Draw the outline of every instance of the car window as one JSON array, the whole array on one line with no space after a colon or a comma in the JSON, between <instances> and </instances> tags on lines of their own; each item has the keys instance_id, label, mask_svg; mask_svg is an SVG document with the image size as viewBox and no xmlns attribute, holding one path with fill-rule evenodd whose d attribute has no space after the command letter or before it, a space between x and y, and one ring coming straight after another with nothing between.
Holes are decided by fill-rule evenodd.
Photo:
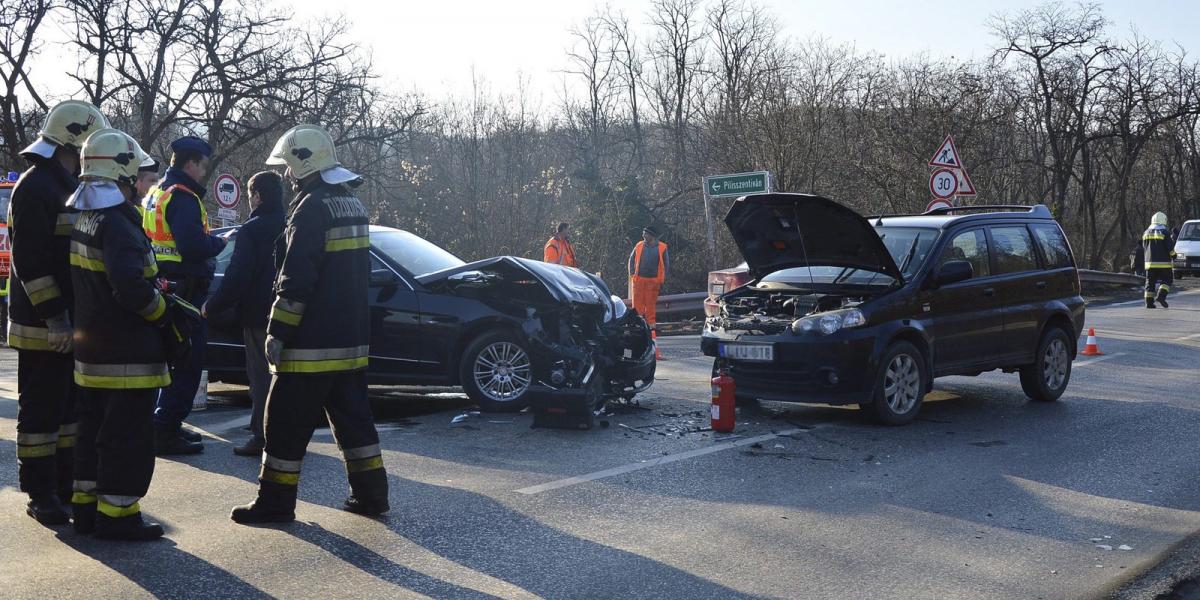
<instances>
[{"instance_id":1,"label":"car window","mask_svg":"<svg viewBox=\"0 0 1200 600\"><path fill-rule=\"evenodd\" d=\"M8 213L9 203L12 192L12 188L5 187L7 188L0 188L0 221L7 223L8 221Z\"/></svg>"},{"instance_id":2,"label":"car window","mask_svg":"<svg viewBox=\"0 0 1200 600\"><path fill-rule=\"evenodd\" d=\"M1073 263L1068 243L1060 228L1054 224L1036 224L1031 226L1046 263L1046 267L1050 269L1073 266Z\"/></svg>"},{"instance_id":3,"label":"car window","mask_svg":"<svg viewBox=\"0 0 1200 600\"><path fill-rule=\"evenodd\" d=\"M371 242L377 249L415 277L419 277L439 271L460 266L466 263L457 257L432 243L409 232L398 230L373 230L371 234Z\"/></svg>"},{"instance_id":4,"label":"car window","mask_svg":"<svg viewBox=\"0 0 1200 600\"><path fill-rule=\"evenodd\" d=\"M232 238L227 238L227 244L221 252L215 257L216 267L215 272L222 274L226 271L231 260L236 242L236 235Z\"/></svg>"},{"instance_id":5,"label":"car window","mask_svg":"<svg viewBox=\"0 0 1200 600\"><path fill-rule=\"evenodd\" d=\"M969 262L973 268L974 277L985 277L990 275L989 253L985 234L982 229L978 229L961 233L954 237L943 252L938 264L939 267L945 263L957 260Z\"/></svg>"},{"instance_id":6,"label":"car window","mask_svg":"<svg viewBox=\"0 0 1200 600\"><path fill-rule=\"evenodd\" d=\"M992 240L992 250L995 260L996 274L1004 274L1035 270L1038 266L1032 239L1027 228L1022 225L994 227L990 229Z\"/></svg>"},{"instance_id":7,"label":"car window","mask_svg":"<svg viewBox=\"0 0 1200 600\"><path fill-rule=\"evenodd\" d=\"M1185 223L1176 241L1200 241L1200 223L1190 222L1192 223Z\"/></svg>"},{"instance_id":8,"label":"car window","mask_svg":"<svg viewBox=\"0 0 1200 600\"><path fill-rule=\"evenodd\" d=\"M938 230L932 229L893 227L877 227L876 231L883 241L886 248L905 278L911 278L922 266L930 253L939 234Z\"/></svg>"}]
</instances>

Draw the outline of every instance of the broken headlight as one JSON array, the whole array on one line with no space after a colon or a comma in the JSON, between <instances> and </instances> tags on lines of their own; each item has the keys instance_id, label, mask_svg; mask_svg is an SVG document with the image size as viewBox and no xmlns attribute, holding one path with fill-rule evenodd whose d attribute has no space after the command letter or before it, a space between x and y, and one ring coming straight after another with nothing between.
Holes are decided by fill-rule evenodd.
<instances>
[{"instance_id":1,"label":"broken headlight","mask_svg":"<svg viewBox=\"0 0 1200 600\"><path fill-rule=\"evenodd\" d=\"M615 295L610 296L610 303L605 307L604 322L606 323L615 319L620 319L626 314L627 310L623 300Z\"/></svg>"},{"instance_id":2,"label":"broken headlight","mask_svg":"<svg viewBox=\"0 0 1200 600\"><path fill-rule=\"evenodd\" d=\"M817 314L798 319L792 323L791 328L794 334L809 333L819 333L827 335L832 334L842 329L859 327L866 324L865 315L858 309L846 309Z\"/></svg>"}]
</instances>

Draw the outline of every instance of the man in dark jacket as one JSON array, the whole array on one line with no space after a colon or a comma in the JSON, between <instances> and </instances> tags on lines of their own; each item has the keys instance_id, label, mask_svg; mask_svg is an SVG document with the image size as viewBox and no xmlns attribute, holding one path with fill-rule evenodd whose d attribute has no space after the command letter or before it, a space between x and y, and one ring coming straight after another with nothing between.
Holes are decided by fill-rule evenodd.
<instances>
[{"instance_id":1,"label":"man in dark jacket","mask_svg":"<svg viewBox=\"0 0 1200 600\"><path fill-rule=\"evenodd\" d=\"M273 285L276 273L274 266L274 244L283 231L285 218L282 200L283 192L281 175L272 171L263 171L249 178L247 188L253 210L249 219L237 232L233 253L219 288L204 307L204 316L236 308L241 326L245 346L246 364L252 402L251 439L241 446L235 448L234 453L243 456L261 456L265 442L263 427L264 410L271 377L265 355L266 329L273 299Z\"/></svg>"},{"instance_id":2,"label":"man in dark jacket","mask_svg":"<svg viewBox=\"0 0 1200 600\"><path fill-rule=\"evenodd\" d=\"M155 464L152 412L157 390L170 382L161 328L169 323L168 303L153 283L158 274L155 258L141 226L141 218L133 202L138 167L151 160L131 137L116 129L103 129L91 135L83 145L81 183L68 202L81 213L71 235L70 258L77 320L73 379L80 389L80 427L76 456L74 494L71 498L75 531L104 539L151 540L163 536L162 526L143 521L139 501L147 493Z\"/></svg>"},{"instance_id":3,"label":"man in dark jacket","mask_svg":"<svg viewBox=\"0 0 1200 600\"><path fill-rule=\"evenodd\" d=\"M160 185L147 196L142 225L150 239L163 276L176 285L176 293L187 302L199 306L205 301L215 268L215 258L225 246L225 239L209 234L207 212L203 203L205 189L201 183L207 175L212 150L208 143L196 137L188 136L173 141L171 163ZM192 350L185 364L172 365L172 385L160 392L155 412L155 444L158 455L192 454L201 452L200 436L180 427L190 411L199 386L203 366L206 331L203 325L196 329L191 339Z\"/></svg>"},{"instance_id":4,"label":"man in dark jacket","mask_svg":"<svg viewBox=\"0 0 1200 600\"><path fill-rule=\"evenodd\" d=\"M79 165L79 149L88 135L107 126L106 120L96 107L82 101L67 101L52 107L36 142L21 153L33 165L19 179L12 193L9 232L12 250L9 343L18 353L17 457L20 489L30 496L26 512L43 524L65 524L68 519L65 504L71 497L72 461L77 430L74 406L75 396L71 382L73 298L69 253L71 229L78 213L65 205L75 188Z\"/></svg>"},{"instance_id":5,"label":"man in dark jacket","mask_svg":"<svg viewBox=\"0 0 1200 600\"><path fill-rule=\"evenodd\" d=\"M250 504L234 508L230 517L241 524L294 521L301 464L316 423L323 416L327 416L345 461L351 492L343 508L359 514L378 515L389 511L388 488L379 441L368 401L365 369L368 365L370 317L368 283L370 268L368 211L349 189L361 179L338 163L331 137L323 128L302 124L286 132L273 149L267 164L285 164L301 189L290 205L285 236L286 245L269 323L266 354L276 373L266 407L266 445L262 460L257 498Z\"/></svg>"}]
</instances>

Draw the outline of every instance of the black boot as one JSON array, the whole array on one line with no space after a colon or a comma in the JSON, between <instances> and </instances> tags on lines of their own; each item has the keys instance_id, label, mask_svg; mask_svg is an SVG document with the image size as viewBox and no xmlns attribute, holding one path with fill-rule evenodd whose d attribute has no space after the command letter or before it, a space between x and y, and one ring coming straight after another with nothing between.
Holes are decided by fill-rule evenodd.
<instances>
[{"instance_id":1,"label":"black boot","mask_svg":"<svg viewBox=\"0 0 1200 600\"><path fill-rule=\"evenodd\" d=\"M386 497L378 498L365 498L361 499L354 495L352 495L344 501L343 509L352 513L370 516L378 516L390 511L390 506Z\"/></svg>"},{"instance_id":2,"label":"black boot","mask_svg":"<svg viewBox=\"0 0 1200 600\"><path fill-rule=\"evenodd\" d=\"M26 513L43 525L61 525L69 522L69 517L66 509L55 493L34 496L28 501Z\"/></svg>"},{"instance_id":3,"label":"black boot","mask_svg":"<svg viewBox=\"0 0 1200 600\"><path fill-rule=\"evenodd\" d=\"M156 429L154 442L156 456L188 455L201 453L203 450L203 444L189 441L180 436L178 431L160 429Z\"/></svg>"},{"instance_id":4,"label":"black boot","mask_svg":"<svg viewBox=\"0 0 1200 600\"><path fill-rule=\"evenodd\" d=\"M73 515L72 525L76 533L86 535L94 533L96 526L97 504L95 500L91 502L85 503L72 503Z\"/></svg>"},{"instance_id":5,"label":"black boot","mask_svg":"<svg viewBox=\"0 0 1200 600\"><path fill-rule=\"evenodd\" d=\"M202 434L199 433L186 428L181 427L178 432L180 437L190 442L201 442L203 438Z\"/></svg>"},{"instance_id":6,"label":"black boot","mask_svg":"<svg viewBox=\"0 0 1200 600\"><path fill-rule=\"evenodd\" d=\"M240 446L234 447L233 452L235 455L242 456L261 457L264 449L264 441L252 438Z\"/></svg>"},{"instance_id":7,"label":"black boot","mask_svg":"<svg viewBox=\"0 0 1200 600\"><path fill-rule=\"evenodd\" d=\"M164 531L161 525L154 523L148 523L144 521L140 512L131 515L120 517L110 517L102 513L96 515L94 536L99 539L133 541L150 541L162 537Z\"/></svg>"},{"instance_id":8,"label":"black boot","mask_svg":"<svg viewBox=\"0 0 1200 600\"><path fill-rule=\"evenodd\" d=\"M233 521L242 524L286 523L295 521L296 487L267 481L261 481L257 499L249 504L235 507L232 511L230 516Z\"/></svg>"},{"instance_id":9,"label":"black boot","mask_svg":"<svg viewBox=\"0 0 1200 600\"><path fill-rule=\"evenodd\" d=\"M1149 309L1153 309L1157 308L1155 304L1155 302L1153 298L1147 298L1146 301L1146 308Z\"/></svg>"},{"instance_id":10,"label":"black boot","mask_svg":"<svg viewBox=\"0 0 1200 600\"><path fill-rule=\"evenodd\" d=\"M1164 308L1168 308L1169 306L1167 300L1167 294L1164 292L1159 292L1156 299L1159 304Z\"/></svg>"}]
</instances>

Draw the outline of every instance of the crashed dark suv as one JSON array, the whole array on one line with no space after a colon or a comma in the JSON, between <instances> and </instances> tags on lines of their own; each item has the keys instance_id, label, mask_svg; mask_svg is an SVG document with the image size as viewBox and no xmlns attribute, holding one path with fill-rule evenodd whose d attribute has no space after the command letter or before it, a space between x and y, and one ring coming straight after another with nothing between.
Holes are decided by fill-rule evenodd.
<instances>
[{"instance_id":1,"label":"crashed dark suv","mask_svg":"<svg viewBox=\"0 0 1200 600\"><path fill-rule=\"evenodd\" d=\"M904 424L915 418L935 377L978 374L998 369L1019 373L1024 392L1035 401L1056 401L1067 387L1084 319L1084 306L1074 259L1064 234L1045 207L974 207L909 216L867 218L829 199L801 194L766 194L738 198L725 220L750 270L752 282L719 298L719 314L708 318L701 341L704 354L715 358L714 371L725 369L735 380L738 399L858 405L886 424Z\"/></svg>"}]
</instances>

